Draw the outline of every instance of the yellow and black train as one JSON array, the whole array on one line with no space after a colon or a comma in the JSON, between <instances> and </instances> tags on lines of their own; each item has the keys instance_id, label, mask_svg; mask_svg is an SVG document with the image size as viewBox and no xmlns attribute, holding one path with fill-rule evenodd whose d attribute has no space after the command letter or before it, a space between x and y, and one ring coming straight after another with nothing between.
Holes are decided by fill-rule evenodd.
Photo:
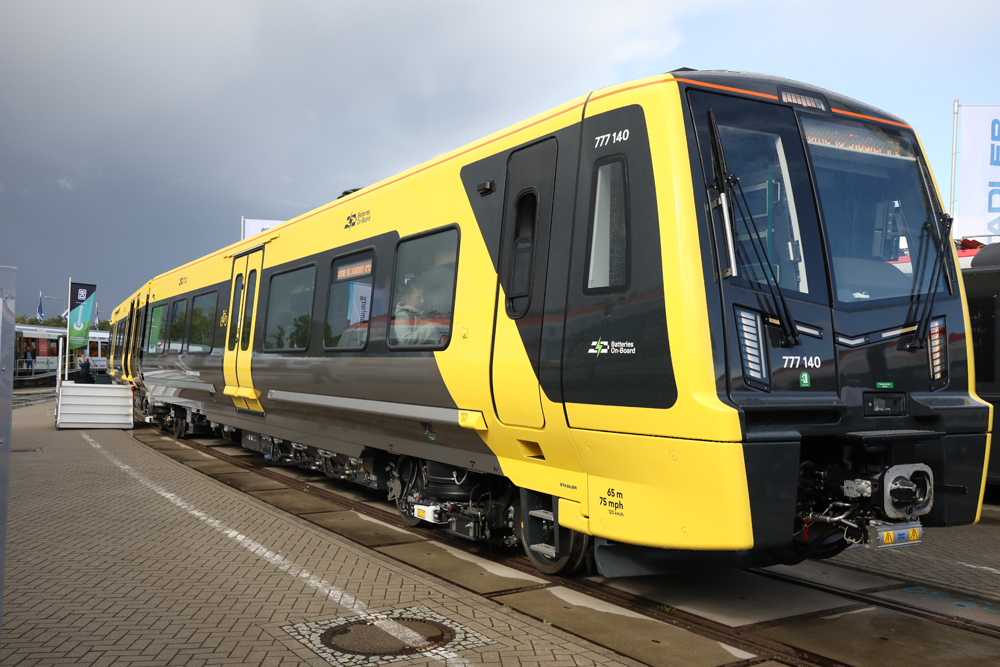
<instances>
[{"instance_id":1,"label":"yellow and black train","mask_svg":"<svg viewBox=\"0 0 1000 667\"><path fill-rule=\"evenodd\" d=\"M386 492L407 522L436 524L462 537L520 544L536 566L549 573L571 571L588 558L607 576L790 562L833 555L854 542L878 549L917 544L925 527L977 522L990 443L991 407L976 397L967 316L947 218L915 134L904 121L849 98L789 80L746 73L684 70L599 90L319 208L150 280L114 311L113 376L135 386L136 409L179 434L216 431L276 461L309 467Z\"/></svg>"}]
</instances>

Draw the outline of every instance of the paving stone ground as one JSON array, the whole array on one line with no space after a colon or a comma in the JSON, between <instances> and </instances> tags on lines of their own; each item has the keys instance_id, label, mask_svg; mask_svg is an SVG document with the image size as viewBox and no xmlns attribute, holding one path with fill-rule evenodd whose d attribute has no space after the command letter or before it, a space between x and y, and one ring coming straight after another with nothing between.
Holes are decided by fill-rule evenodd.
<instances>
[{"instance_id":1,"label":"paving stone ground","mask_svg":"<svg viewBox=\"0 0 1000 667\"><path fill-rule=\"evenodd\" d=\"M991 598L1000 602L1000 508L995 505L984 505L980 522L976 525L925 529L923 543L912 547L874 552L865 548L851 549L834 558L832 562L868 571L908 579L914 579Z\"/></svg>"},{"instance_id":2,"label":"paving stone ground","mask_svg":"<svg viewBox=\"0 0 1000 667\"><path fill-rule=\"evenodd\" d=\"M581 667L587 665L635 665L639 664L347 541L211 479L136 442L127 432L54 430L51 402L14 410L11 473L0 665L329 665L281 628L346 617L370 618L420 606L487 638L491 644L461 651L412 656L400 664L499 665L503 667Z\"/></svg>"}]
</instances>

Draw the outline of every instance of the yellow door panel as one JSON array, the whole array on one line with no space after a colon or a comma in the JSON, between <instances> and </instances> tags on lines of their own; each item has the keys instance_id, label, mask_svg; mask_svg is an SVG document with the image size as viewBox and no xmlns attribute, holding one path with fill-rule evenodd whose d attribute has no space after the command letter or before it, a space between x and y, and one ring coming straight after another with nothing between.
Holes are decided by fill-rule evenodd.
<instances>
[{"instance_id":1,"label":"yellow door panel","mask_svg":"<svg viewBox=\"0 0 1000 667\"><path fill-rule=\"evenodd\" d=\"M236 396L238 385L236 368L237 354L239 346L239 333L241 329L241 316L247 264L247 256L234 259L233 264L229 307L223 311L222 318L227 329L226 338L226 345L223 364L225 384L224 394L232 397L235 407L247 409L246 401L242 398Z\"/></svg>"},{"instance_id":2,"label":"yellow door panel","mask_svg":"<svg viewBox=\"0 0 1000 667\"><path fill-rule=\"evenodd\" d=\"M492 387L498 419L505 424L538 428L545 426L539 395L538 381L526 352L515 321L508 318L503 305L506 301L502 287L498 290L499 304L496 322L492 368Z\"/></svg>"},{"instance_id":3,"label":"yellow door panel","mask_svg":"<svg viewBox=\"0 0 1000 667\"><path fill-rule=\"evenodd\" d=\"M236 377L239 388L236 396L243 399L248 409L263 413L263 409L257 398L259 394L253 387L251 372L254 333L257 325L257 308L259 300L263 250L259 250L246 256L246 274L244 298L241 314L241 328L239 334L239 344L236 351Z\"/></svg>"}]
</instances>

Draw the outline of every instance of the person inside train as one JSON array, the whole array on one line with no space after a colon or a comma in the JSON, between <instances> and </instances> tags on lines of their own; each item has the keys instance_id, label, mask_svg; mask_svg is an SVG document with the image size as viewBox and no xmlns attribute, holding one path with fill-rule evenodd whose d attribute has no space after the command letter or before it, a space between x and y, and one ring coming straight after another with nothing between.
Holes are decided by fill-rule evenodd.
<instances>
[{"instance_id":1,"label":"person inside train","mask_svg":"<svg viewBox=\"0 0 1000 667\"><path fill-rule=\"evenodd\" d=\"M425 298L423 286L414 279L408 279L403 285L400 291L400 301L396 304L392 329L396 344L401 345L437 345L440 341L437 329L428 320L424 310Z\"/></svg>"}]
</instances>

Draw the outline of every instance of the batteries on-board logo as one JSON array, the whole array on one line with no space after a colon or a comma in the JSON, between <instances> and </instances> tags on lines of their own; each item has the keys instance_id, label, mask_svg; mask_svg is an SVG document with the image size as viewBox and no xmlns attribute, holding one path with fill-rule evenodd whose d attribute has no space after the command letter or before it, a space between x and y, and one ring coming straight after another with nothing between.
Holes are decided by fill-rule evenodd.
<instances>
[{"instance_id":1,"label":"batteries on-board logo","mask_svg":"<svg viewBox=\"0 0 1000 667\"><path fill-rule=\"evenodd\" d=\"M598 357L602 354L636 354L635 344L631 341L604 341L600 338L592 343L588 353L598 355Z\"/></svg>"},{"instance_id":2,"label":"batteries on-board logo","mask_svg":"<svg viewBox=\"0 0 1000 667\"><path fill-rule=\"evenodd\" d=\"M370 209L362 212L352 213L346 217L345 229L351 228L357 225L363 224L371 220Z\"/></svg>"}]
</instances>

